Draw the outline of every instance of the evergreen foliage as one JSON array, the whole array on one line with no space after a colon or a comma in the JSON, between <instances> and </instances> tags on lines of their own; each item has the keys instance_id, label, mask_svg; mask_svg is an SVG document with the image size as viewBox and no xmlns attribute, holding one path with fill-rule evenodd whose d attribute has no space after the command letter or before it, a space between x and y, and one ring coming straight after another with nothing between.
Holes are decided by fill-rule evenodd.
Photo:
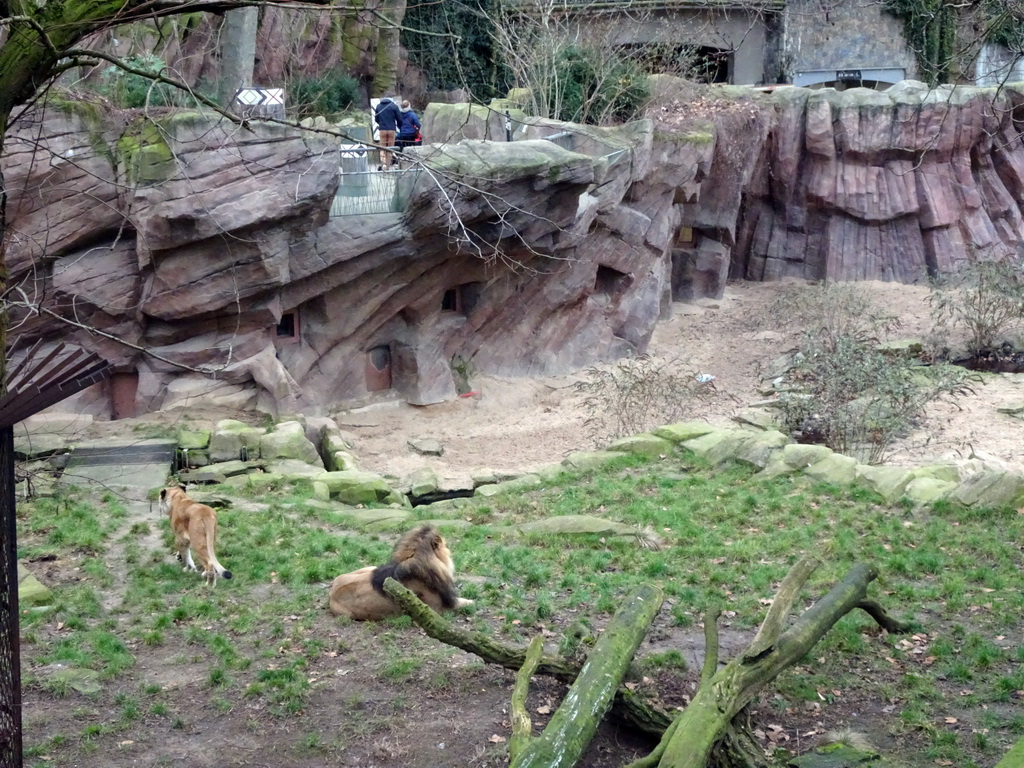
<instances>
[{"instance_id":1,"label":"evergreen foliage","mask_svg":"<svg viewBox=\"0 0 1024 768\"><path fill-rule=\"evenodd\" d=\"M549 89L559 89L559 94L549 94L548 104L558 105L553 118L575 122L604 122L610 117L616 120L627 121L635 118L643 108L650 96L649 78L637 63L592 46L570 45L560 50L555 64L556 76L549 81Z\"/></svg>"},{"instance_id":2,"label":"evergreen foliage","mask_svg":"<svg viewBox=\"0 0 1024 768\"><path fill-rule=\"evenodd\" d=\"M186 95L172 86L154 81L152 77L160 74L166 65L160 57L152 54L141 54L124 60L129 67L146 72L149 76L133 73L112 65L103 70L98 90L100 94L111 100L116 106L123 108L139 108L149 106L179 106Z\"/></svg>"},{"instance_id":3,"label":"evergreen foliage","mask_svg":"<svg viewBox=\"0 0 1024 768\"><path fill-rule=\"evenodd\" d=\"M330 116L346 110L356 102L359 96L359 82L341 70L335 70L317 77L302 79L293 83L289 90L290 104L299 118L319 115Z\"/></svg>"},{"instance_id":4,"label":"evergreen foliage","mask_svg":"<svg viewBox=\"0 0 1024 768\"><path fill-rule=\"evenodd\" d=\"M986 30L987 41L993 43L1002 45L1017 53L1024 53L1024 8L1019 9L1016 16L1006 4L1007 0L983 0L982 7L985 17L991 21Z\"/></svg>"},{"instance_id":5,"label":"evergreen foliage","mask_svg":"<svg viewBox=\"0 0 1024 768\"><path fill-rule=\"evenodd\" d=\"M903 21L905 36L918 61L921 79L933 86L951 81L955 75L954 67L957 21L957 3L953 0L884 0L884 8Z\"/></svg>"},{"instance_id":6,"label":"evergreen foliage","mask_svg":"<svg viewBox=\"0 0 1024 768\"><path fill-rule=\"evenodd\" d=\"M467 88L476 101L485 101L504 94L509 87L508 72L494 48L494 20L500 12L498 0L466 0L453 2L419 3L407 8L400 40L408 52L409 60L426 74L432 86L441 89Z\"/></svg>"}]
</instances>

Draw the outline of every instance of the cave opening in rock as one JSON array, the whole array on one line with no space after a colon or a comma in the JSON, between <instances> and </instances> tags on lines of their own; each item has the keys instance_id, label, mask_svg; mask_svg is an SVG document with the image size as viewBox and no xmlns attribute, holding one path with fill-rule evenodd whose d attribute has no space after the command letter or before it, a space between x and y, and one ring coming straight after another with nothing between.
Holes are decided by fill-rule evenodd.
<instances>
[{"instance_id":1,"label":"cave opening in rock","mask_svg":"<svg viewBox=\"0 0 1024 768\"><path fill-rule=\"evenodd\" d=\"M608 266L604 265L598 265L595 281L594 292L601 295L614 296L619 294L624 291L629 285L632 279L630 275Z\"/></svg>"},{"instance_id":2,"label":"cave opening in rock","mask_svg":"<svg viewBox=\"0 0 1024 768\"><path fill-rule=\"evenodd\" d=\"M392 388L392 353L389 345L380 345L369 349L366 356L365 377L366 387L369 392L385 391Z\"/></svg>"}]
</instances>

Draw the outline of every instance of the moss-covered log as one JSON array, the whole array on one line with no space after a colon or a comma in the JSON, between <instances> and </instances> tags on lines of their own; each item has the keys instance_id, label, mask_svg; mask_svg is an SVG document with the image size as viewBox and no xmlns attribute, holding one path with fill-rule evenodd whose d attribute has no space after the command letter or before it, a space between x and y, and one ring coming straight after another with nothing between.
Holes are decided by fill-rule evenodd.
<instances>
[{"instance_id":1,"label":"moss-covered log","mask_svg":"<svg viewBox=\"0 0 1024 768\"><path fill-rule=\"evenodd\" d=\"M733 723L735 717L763 687L769 684L784 670L804 657L838 620L855 608L863 606L874 618L878 619L880 607L866 601L867 586L878 574L871 566L856 564L841 582L786 629L783 620L794 604L803 585L814 569L813 560L803 560L795 565L780 587L766 618L750 647L699 687L698 692L659 747L661 754L658 768L705 768L709 763L712 753Z\"/></svg>"},{"instance_id":2,"label":"moss-covered log","mask_svg":"<svg viewBox=\"0 0 1024 768\"><path fill-rule=\"evenodd\" d=\"M533 640L527 650L525 662L518 672L511 700L512 735L509 741L509 753L512 763L520 755L528 744L532 734L532 723L526 703L529 683L538 666L543 647L542 637L538 635Z\"/></svg>"},{"instance_id":3,"label":"moss-covered log","mask_svg":"<svg viewBox=\"0 0 1024 768\"><path fill-rule=\"evenodd\" d=\"M611 705L615 693L663 600L663 592L655 585L645 584L631 593L600 636L578 676L542 734L531 740L512 761L511 768L571 768L577 764L596 732L598 726Z\"/></svg>"},{"instance_id":4,"label":"moss-covered log","mask_svg":"<svg viewBox=\"0 0 1024 768\"><path fill-rule=\"evenodd\" d=\"M994 768L1024 768L1024 738L1016 743L1004 757L1000 761Z\"/></svg>"},{"instance_id":5,"label":"moss-covered log","mask_svg":"<svg viewBox=\"0 0 1024 768\"><path fill-rule=\"evenodd\" d=\"M505 645L485 635L457 627L422 603L413 593L394 580L385 581L384 590L430 637L475 655L487 662L512 670L519 670L525 662L527 651L521 648ZM674 720L669 713L645 700L642 696L622 686L618 689L613 706L616 715L641 732L660 737ZM569 683L575 680L581 669L581 664L556 656L542 653L536 672Z\"/></svg>"}]
</instances>

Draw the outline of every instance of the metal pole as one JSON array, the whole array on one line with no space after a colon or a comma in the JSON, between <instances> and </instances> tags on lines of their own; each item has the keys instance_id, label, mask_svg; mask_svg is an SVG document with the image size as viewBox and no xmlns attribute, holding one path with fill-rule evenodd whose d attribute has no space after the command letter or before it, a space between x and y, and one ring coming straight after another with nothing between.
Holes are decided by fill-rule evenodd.
<instances>
[{"instance_id":1,"label":"metal pole","mask_svg":"<svg viewBox=\"0 0 1024 768\"><path fill-rule=\"evenodd\" d=\"M512 142L512 121L511 116L509 110L505 110L505 123L506 139L508 142Z\"/></svg>"},{"instance_id":2,"label":"metal pole","mask_svg":"<svg viewBox=\"0 0 1024 768\"><path fill-rule=\"evenodd\" d=\"M0 431L0 605L0 768L21 768L23 762L22 747L22 715L17 553L16 547L15 466L13 427L2 427Z\"/></svg>"}]
</instances>

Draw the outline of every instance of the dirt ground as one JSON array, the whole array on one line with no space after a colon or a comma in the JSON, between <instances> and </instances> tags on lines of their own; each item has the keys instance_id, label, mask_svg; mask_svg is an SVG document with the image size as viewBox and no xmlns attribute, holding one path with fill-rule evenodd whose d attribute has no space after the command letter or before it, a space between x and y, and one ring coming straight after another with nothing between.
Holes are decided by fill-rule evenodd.
<instances>
[{"instance_id":1,"label":"dirt ground","mask_svg":"<svg viewBox=\"0 0 1024 768\"><path fill-rule=\"evenodd\" d=\"M507 380L478 376L471 382L476 395L440 405L421 407L395 403L381 403L337 416L342 428L351 433L363 467L400 478L421 466L429 466L452 486L464 483L473 470L485 467L500 471L521 471L560 461L568 453L593 446L581 395L573 388L584 373L533 380ZM698 371L715 377L716 398L691 415L693 419L724 425L748 404L760 400L761 369L794 345L794 339L765 321L766 309L779 299L782 284L730 283L722 299L675 305L672 318L657 327L648 352L662 358L678 358ZM1024 422L996 412L999 406L1024 401L1024 375L988 376L975 392L956 401L934 403L916 430L893 446L888 463L910 466L978 455L1024 472ZM882 312L900 317L901 327L892 333L894 338L926 338L933 328L926 287L877 282L860 283ZM422 457L407 447L407 439L426 436L441 439L446 451L442 457Z\"/></svg>"},{"instance_id":2,"label":"dirt ground","mask_svg":"<svg viewBox=\"0 0 1024 768\"><path fill-rule=\"evenodd\" d=\"M56 698L33 684L25 688L25 741L34 748L26 765L224 768L228 766L404 768L494 768L503 765L512 674L480 663L466 653L439 649L437 643L411 630L338 623L323 610L309 633L324 640L324 648L302 671L315 688L303 710L290 717L271 717L262 701L239 697L225 701L209 684L211 662L204 648L184 644L150 649L133 640L136 666L110 683L99 696ZM534 380L472 379L475 395L430 408L383 403L338 414L365 468L398 477L428 465L451 486L460 485L478 468L517 472L560 461L567 453L592 446L580 396L573 387L582 374ZM681 359L714 378L717 397L692 418L723 424L759 395L760 368L792 346L792 341L762 319L779 294L778 286L745 283L730 285L723 299L675 306L674 317L657 328L651 353ZM892 462L910 465L980 453L1024 472L1024 423L996 413L997 406L1024 399L1024 376L989 376L972 397L933 406L917 429L895 447ZM830 728L850 727L885 734L885 714L852 693L822 716L819 708L786 713L786 728L773 732L771 698L763 704L762 722L790 749ZM865 286L880 305L902 316L901 337L925 335L931 327L925 288L874 283ZM646 753L652 745L611 721L604 723L583 764L591 768L619 766ZM79 579L84 557L32 565L44 583L67 583ZM656 625L648 642L658 646L693 649L693 669L703 637ZM423 667L396 683L380 673L380 654L423 657ZM530 711L557 706L564 688L540 678L531 690ZM407 447L408 438L436 437L446 446L443 457L423 457ZM670 705L684 703L689 683L669 679L652 681ZM124 701L142 697L142 714L128 725L123 722ZM749 637L724 632L723 655L744 646ZM56 736L79 733L91 723L97 726L96 736L58 743ZM278 643L268 628L260 627L249 640L256 645ZM113 605L111 622L130 621ZM279 649L282 659L296 650L283 645ZM97 431L109 433L110 425L97 425ZM50 625L39 632L61 632Z\"/></svg>"}]
</instances>

